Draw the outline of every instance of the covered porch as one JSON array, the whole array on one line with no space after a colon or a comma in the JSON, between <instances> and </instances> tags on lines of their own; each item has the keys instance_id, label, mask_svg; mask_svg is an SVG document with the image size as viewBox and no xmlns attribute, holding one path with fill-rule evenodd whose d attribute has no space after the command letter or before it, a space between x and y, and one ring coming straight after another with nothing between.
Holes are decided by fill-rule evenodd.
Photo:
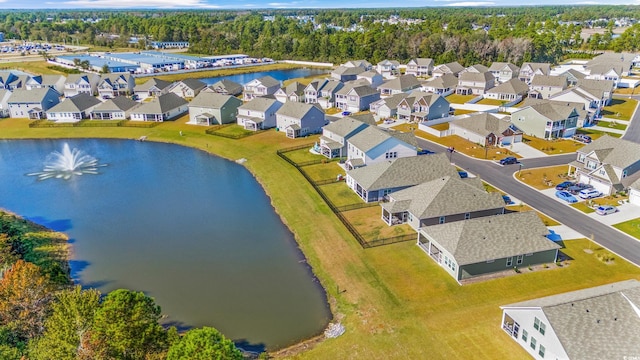
<instances>
[{"instance_id":1,"label":"covered porch","mask_svg":"<svg viewBox=\"0 0 640 360\"><path fill-rule=\"evenodd\" d=\"M38 120L43 119L45 118L45 114L43 110L40 108L36 107L28 111L28 113L29 119Z\"/></svg>"},{"instance_id":2,"label":"covered porch","mask_svg":"<svg viewBox=\"0 0 640 360\"><path fill-rule=\"evenodd\" d=\"M299 125L295 124L291 125L286 128L286 136L290 138L295 138L300 137L301 132L301 128Z\"/></svg>"},{"instance_id":3,"label":"covered porch","mask_svg":"<svg viewBox=\"0 0 640 360\"><path fill-rule=\"evenodd\" d=\"M320 136L320 153L327 158L332 159L338 157L342 157L342 151L343 145L335 141L324 136Z\"/></svg>"},{"instance_id":4,"label":"covered porch","mask_svg":"<svg viewBox=\"0 0 640 360\"><path fill-rule=\"evenodd\" d=\"M262 130L263 129L263 125L264 119L256 117L241 117L241 123L242 123L245 130L254 131Z\"/></svg>"},{"instance_id":5,"label":"covered porch","mask_svg":"<svg viewBox=\"0 0 640 360\"><path fill-rule=\"evenodd\" d=\"M359 158L353 158L346 161L345 164L347 170L351 170L357 168L365 166L364 160Z\"/></svg>"},{"instance_id":6,"label":"covered porch","mask_svg":"<svg viewBox=\"0 0 640 360\"><path fill-rule=\"evenodd\" d=\"M104 120L109 120L113 119L113 115L112 112L92 112L90 115L91 119Z\"/></svg>"},{"instance_id":7,"label":"covered porch","mask_svg":"<svg viewBox=\"0 0 640 360\"><path fill-rule=\"evenodd\" d=\"M520 325L512 318L505 312L503 312L502 327L503 330L508 334L513 337L517 339L519 334Z\"/></svg>"},{"instance_id":8,"label":"covered porch","mask_svg":"<svg viewBox=\"0 0 640 360\"><path fill-rule=\"evenodd\" d=\"M408 210L407 212L406 207L410 201L392 201L392 202L381 203L382 213L382 220L389 226L398 225L406 223L408 219Z\"/></svg>"},{"instance_id":9,"label":"covered porch","mask_svg":"<svg viewBox=\"0 0 640 360\"><path fill-rule=\"evenodd\" d=\"M195 118L195 124L200 125L205 125L209 126L213 124L217 124L217 122L215 116L209 113L204 113L197 115Z\"/></svg>"},{"instance_id":10,"label":"covered porch","mask_svg":"<svg viewBox=\"0 0 640 360\"><path fill-rule=\"evenodd\" d=\"M419 247L433 259L436 263L441 264L442 260L442 251L421 232L420 232L418 236L418 241L417 243Z\"/></svg>"}]
</instances>

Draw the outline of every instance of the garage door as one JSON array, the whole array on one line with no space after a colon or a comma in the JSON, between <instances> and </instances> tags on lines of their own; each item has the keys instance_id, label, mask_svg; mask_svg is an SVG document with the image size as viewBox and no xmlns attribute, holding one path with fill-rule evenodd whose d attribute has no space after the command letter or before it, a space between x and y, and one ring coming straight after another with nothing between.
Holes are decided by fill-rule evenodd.
<instances>
[{"instance_id":1,"label":"garage door","mask_svg":"<svg viewBox=\"0 0 640 360\"><path fill-rule=\"evenodd\" d=\"M636 190L631 190L629 197L629 202L635 205L636 205L640 206L640 191Z\"/></svg>"},{"instance_id":2,"label":"garage door","mask_svg":"<svg viewBox=\"0 0 640 360\"><path fill-rule=\"evenodd\" d=\"M585 175L580 175L579 182L592 185L597 190L601 192L606 195L610 195L610 185L605 183L600 182Z\"/></svg>"}]
</instances>

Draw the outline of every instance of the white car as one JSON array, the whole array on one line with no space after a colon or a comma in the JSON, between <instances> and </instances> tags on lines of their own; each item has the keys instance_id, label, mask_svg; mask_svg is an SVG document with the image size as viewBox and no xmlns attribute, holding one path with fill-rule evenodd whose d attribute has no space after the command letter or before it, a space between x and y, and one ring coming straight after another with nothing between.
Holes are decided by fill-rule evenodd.
<instances>
[{"instance_id":1,"label":"white car","mask_svg":"<svg viewBox=\"0 0 640 360\"><path fill-rule=\"evenodd\" d=\"M584 189L579 192L578 196L583 199L589 199L598 197L602 195L602 193L595 189L591 188L592 189Z\"/></svg>"}]
</instances>

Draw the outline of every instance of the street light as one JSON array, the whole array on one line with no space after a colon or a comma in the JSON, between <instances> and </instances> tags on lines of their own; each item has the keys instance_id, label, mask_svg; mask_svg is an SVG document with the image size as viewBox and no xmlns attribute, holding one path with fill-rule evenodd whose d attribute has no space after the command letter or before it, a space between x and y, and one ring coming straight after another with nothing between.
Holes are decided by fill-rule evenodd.
<instances>
[{"instance_id":1,"label":"street light","mask_svg":"<svg viewBox=\"0 0 640 360\"><path fill-rule=\"evenodd\" d=\"M519 166L518 177L520 177L521 172L523 164L519 162L518 164Z\"/></svg>"}]
</instances>

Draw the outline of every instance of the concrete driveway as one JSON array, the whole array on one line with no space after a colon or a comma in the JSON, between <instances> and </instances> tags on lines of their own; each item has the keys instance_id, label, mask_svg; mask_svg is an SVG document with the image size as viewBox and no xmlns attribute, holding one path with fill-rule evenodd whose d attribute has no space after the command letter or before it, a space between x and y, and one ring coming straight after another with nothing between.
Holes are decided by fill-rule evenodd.
<instances>
[{"instance_id":1,"label":"concrete driveway","mask_svg":"<svg viewBox=\"0 0 640 360\"><path fill-rule=\"evenodd\" d=\"M514 152L523 158L537 158L549 156L547 154L532 147L522 142L518 142L512 144L509 150Z\"/></svg>"}]
</instances>

